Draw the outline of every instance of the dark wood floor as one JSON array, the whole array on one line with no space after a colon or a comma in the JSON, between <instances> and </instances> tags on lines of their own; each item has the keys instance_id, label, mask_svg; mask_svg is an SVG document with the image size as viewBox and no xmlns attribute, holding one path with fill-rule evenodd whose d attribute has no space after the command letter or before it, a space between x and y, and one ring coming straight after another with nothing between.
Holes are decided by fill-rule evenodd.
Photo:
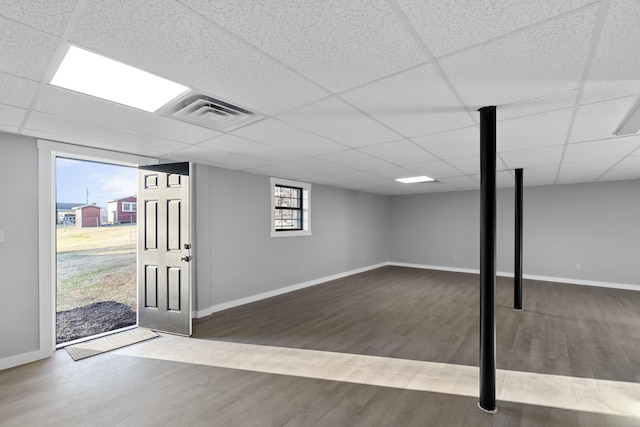
<instances>
[{"instance_id":1,"label":"dark wood floor","mask_svg":"<svg viewBox=\"0 0 640 427\"><path fill-rule=\"evenodd\" d=\"M221 312L196 321L193 332L196 338L371 355L478 366L479 310L479 280L477 275L389 266ZM632 382L640 382L640 292L524 280L524 311L513 310L512 279L497 278L496 349L498 369L502 369Z\"/></svg>"},{"instance_id":2,"label":"dark wood floor","mask_svg":"<svg viewBox=\"0 0 640 427\"><path fill-rule=\"evenodd\" d=\"M73 362L64 351L59 351L50 359L0 372L0 426L50 425L99 426L127 425L136 426L182 425L207 426L500 426L640 426L640 418L563 409L512 402L499 402L499 413L493 416L479 411L474 397L225 368L113 353ZM473 275L391 267L387 267L221 312L195 322L195 338L319 350L468 365L478 365L478 277ZM512 311L510 280L498 280L498 368L505 369L640 383L640 292L525 281L525 311Z\"/></svg>"}]
</instances>

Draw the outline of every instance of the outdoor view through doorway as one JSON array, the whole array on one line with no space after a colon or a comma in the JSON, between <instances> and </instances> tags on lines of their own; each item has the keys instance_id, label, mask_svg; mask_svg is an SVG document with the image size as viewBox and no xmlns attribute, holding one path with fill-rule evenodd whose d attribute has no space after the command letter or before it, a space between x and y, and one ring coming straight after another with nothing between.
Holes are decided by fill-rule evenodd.
<instances>
[{"instance_id":1,"label":"outdoor view through doorway","mask_svg":"<svg viewBox=\"0 0 640 427\"><path fill-rule=\"evenodd\" d=\"M56 162L56 329L56 343L61 344L110 331L120 329L137 324L136 306L137 168L67 158L57 157Z\"/></svg>"}]
</instances>

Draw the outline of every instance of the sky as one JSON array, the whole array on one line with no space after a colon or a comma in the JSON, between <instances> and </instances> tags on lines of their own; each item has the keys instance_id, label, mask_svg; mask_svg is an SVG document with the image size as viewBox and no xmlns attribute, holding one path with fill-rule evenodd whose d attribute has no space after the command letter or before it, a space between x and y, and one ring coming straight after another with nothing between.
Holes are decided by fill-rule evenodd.
<instances>
[{"instance_id":1,"label":"sky","mask_svg":"<svg viewBox=\"0 0 640 427\"><path fill-rule=\"evenodd\" d=\"M101 207L107 208L107 201L137 194L137 168L63 158L56 158L56 201L61 202L85 204L87 200L87 188L89 193L89 204L96 204Z\"/></svg>"}]
</instances>

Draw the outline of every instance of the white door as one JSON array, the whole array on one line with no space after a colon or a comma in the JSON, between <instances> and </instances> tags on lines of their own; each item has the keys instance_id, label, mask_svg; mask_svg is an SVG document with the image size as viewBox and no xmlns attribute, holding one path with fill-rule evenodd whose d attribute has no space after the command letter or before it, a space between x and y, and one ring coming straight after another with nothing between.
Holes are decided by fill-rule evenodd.
<instances>
[{"instance_id":1,"label":"white door","mask_svg":"<svg viewBox=\"0 0 640 427\"><path fill-rule=\"evenodd\" d=\"M189 336L192 332L191 303L191 242L190 219L190 163L175 163L139 167L138 214L138 326L160 331Z\"/></svg>"}]
</instances>

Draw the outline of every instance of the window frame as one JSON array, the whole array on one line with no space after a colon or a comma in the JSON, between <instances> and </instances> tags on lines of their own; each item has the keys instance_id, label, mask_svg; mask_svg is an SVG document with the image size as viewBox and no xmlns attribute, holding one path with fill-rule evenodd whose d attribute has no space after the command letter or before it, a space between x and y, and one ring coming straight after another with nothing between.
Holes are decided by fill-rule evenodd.
<instances>
[{"instance_id":1,"label":"window frame","mask_svg":"<svg viewBox=\"0 0 640 427\"><path fill-rule=\"evenodd\" d=\"M308 236L312 236L311 227L311 184L307 183L278 178L270 177L270 192L271 200L270 204L271 210L270 218L271 218L270 233L271 237L287 237ZM302 193L301 198L301 205L302 229L286 230L276 229L275 224L275 213L276 209L275 202L275 190L276 186L288 187L301 189Z\"/></svg>"},{"instance_id":2,"label":"window frame","mask_svg":"<svg viewBox=\"0 0 640 427\"><path fill-rule=\"evenodd\" d=\"M122 202L122 211L125 212L137 212L137 202Z\"/></svg>"},{"instance_id":3,"label":"window frame","mask_svg":"<svg viewBox=\"0 0 640 427\"><path fill-rule=\"evenodd\" d=\"M300 187L287 186L280 184L275 184L274 187L275 192L274 205L274 215L275 215L274 228L275 232L294 231L298 231L303 230L304 219L303 194L303 189ZM295 228L291 227L284 227L278 228L278 224L275 224L278 220L278 216L277 214L278 210L283 211L291 211L292 214L295 213L295 218L291 217L290 221L295 222L296 226ZM288 197L280 195L278 197L278 188L282 189L295 190L299 196L294 197L290 196ZM279 198L284 198L291 201L295 200L297 206L286 206L278 205L277 200ZM285 221L281 214L279 221Z\"/></svg>"}]
</instances>

